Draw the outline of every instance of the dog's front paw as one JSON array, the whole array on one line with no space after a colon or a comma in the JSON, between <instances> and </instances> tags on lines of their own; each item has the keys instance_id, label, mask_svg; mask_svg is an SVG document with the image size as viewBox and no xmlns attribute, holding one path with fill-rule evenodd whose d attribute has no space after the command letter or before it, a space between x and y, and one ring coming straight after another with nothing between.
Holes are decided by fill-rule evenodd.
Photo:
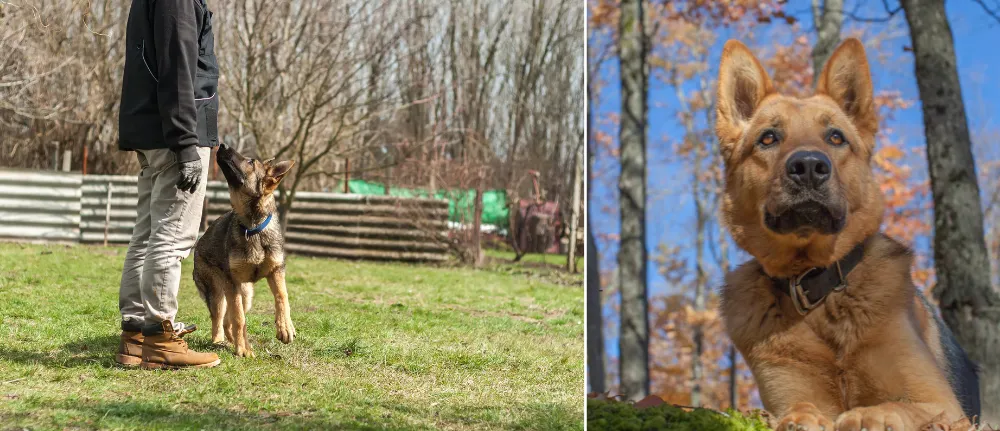
<instances>
[{"instance_id":1,"label":"dog's front paw","mask_svg":"<svg viewBox=\"0 0 1000 431\"><path fill-rule=\"evenodd\" d=\"M833 431L833 422L819 411L812 403L797 403L792 408L780 421L776 430L781 431Z\"/></svg>"},{"instance_id":2,"label":"dog's front paw","mask_svg":"<svg viewBox=\"0 0 1000 431\"><path fill-rule=\"evenodd\" d=\"M277 329L276 338L285 344L291 343L294 339L296 332L293 324L290 318L283 319L276 320L276 327Z\"/></svg>"},{"instance_id":3,"label":"dog's front paw","mask_svg":"<svg viewBox=\"0 0 1000 431\"><path fill-rule=\"evenodd\" d=\"M872 407L861 407L853 409L843 413L837 418L836 425L836 431L918 431L913 428L912 424L908 425L902 416L896 411L890 407L880 406L874 406Z\"/></svg>"},{"instance_id":4,"label":"dog's front paw","mask_svg":"<svg viewBox=\"0 0 1000 431\"><path fill-rule=\"evenodd\" d=\"M237 344L235 348L235 355L239 357L244 357L255 358L255 355L252 349L248 345L246 346L241 345Z\"/></svg>"}]
</instances>

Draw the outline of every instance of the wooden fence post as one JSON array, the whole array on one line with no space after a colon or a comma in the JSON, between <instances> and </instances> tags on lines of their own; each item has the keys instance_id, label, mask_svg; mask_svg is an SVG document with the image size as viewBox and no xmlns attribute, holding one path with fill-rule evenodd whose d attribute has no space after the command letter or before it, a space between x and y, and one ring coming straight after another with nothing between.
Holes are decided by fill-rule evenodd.
<instances>
[{"instance_id":1,"label":"wooden fence post","mask_svg":"<svg viewBox=\"0 0 1000 431\"><path fill-rule=\"evenodd\" d=\"M350 168L350 159L345 157L345 161L344 180L343 193L349 193Z\"/></svg>"},{"instance_id":2,"label":"wooden fence post","mask_svg":"<svg viewBox=\"0 0 1000 431\"><path fill-rule=\"evenodd\" d=\"M57 171L59 170L59 141L50 141L50 145L54 145L53 156L53 161L52 170Z\"/></svg>"},{"instance_id":3,"label":"wooden fence post","mask_svg":"<svg viewBox=\"0 0 1000 431\"><path fill-rule=\"evenodd\" d=\"M72 151L68 149L63 152L62 169L63 172L69 172L71 168L72 155Z\"/></svg>"},{"instance_id":4,"label":"wooden fence post","mask_svg":"<svg viewBox=\"0 0 1000 431\"><path fill-rule=\"evenodd\" d=\"M394 178L392 176L393 170L391 166L386 169L387 173L385 177L385 181L384 194L387 196L391 195L390 194L390 184Z\"/></svg>"},{"instance_id":5,"label":"wooden fence post","mask_svg":"<svg viewBox=\"0 0 1000 431\"><path fill-rule=\"evenodd\" d=\"M110 220L110 216L112 195L112 183L108 181L107 191L106 212L105 216L104 237L104 247L108 247L108 241Z\"/></svg>"}]
</instances>

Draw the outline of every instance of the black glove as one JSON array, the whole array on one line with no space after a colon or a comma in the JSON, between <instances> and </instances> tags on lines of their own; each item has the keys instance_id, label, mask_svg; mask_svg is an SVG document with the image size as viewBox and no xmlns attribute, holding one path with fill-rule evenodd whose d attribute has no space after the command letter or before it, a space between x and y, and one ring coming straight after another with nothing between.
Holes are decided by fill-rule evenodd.
<instances>
[{"instance_id":1,"label":"black glove","mask_svg":"<svg viewBox=\"0 0 1000 431\"><path fill-rule=\"evenodd\" d=\"M180 178L176 186L179 190L194 193L197 189L201 180L202 168L202 162L200 159L179 163Z\"/></svg>"}]
</instances>

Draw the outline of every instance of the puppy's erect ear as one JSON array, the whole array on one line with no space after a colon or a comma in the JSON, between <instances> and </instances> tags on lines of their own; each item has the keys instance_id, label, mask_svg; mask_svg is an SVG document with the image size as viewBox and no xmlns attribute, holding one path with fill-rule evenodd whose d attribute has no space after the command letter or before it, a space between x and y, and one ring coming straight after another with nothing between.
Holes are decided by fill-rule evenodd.
<instances>
[{"instance_id":1,"label":"puppy's erect ear","mask_svg":"<svg viewBox=\"0 0 1000 431\"><path fill-rule=\"evenodd\" d=\"M745 45L736 40L729 40L724 47L721 59L718 83L716 132L720 140L720 146L724 159L728 160L742 131L765 97L775 91L772 83L760 63Z\"/></svg>"},{"instance_id":2,"label":"puppy's erect ear","mask_svg":"<svg viewBox=\"0 0 1000 431\"><path fill-rule=\"evenodd\" d=\"M274 189L278 184L290 171L295 162L293 161L283 161L273 164L267 163L269 164L267 175L265 179L265 186L269 189Z\"/></svg>"},{"instance_id":3,"label":"puppy's erect ear","mask_svg":"<svg viewBox=\"0 0 1000 431\"><path fill-rule=\"evenodd\" d=\"M849 38L844 41L834 52L827 61L817 82L816 93L828 96L850 117L854 124L863 135L867 145L870 147L874 145L873 138L877 128L877 117L873 97L873 87L868 63L863 45L857 38Z\"/></svg>"}]
</instances>

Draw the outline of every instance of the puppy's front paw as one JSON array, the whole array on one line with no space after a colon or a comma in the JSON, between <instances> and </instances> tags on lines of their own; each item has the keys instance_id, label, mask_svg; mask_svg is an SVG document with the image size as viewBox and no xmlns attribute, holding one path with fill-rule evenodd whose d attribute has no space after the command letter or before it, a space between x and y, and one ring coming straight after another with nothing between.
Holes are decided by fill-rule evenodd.
<instances>
[{"instance_id":1,"label":"puppy's front paw","mask_svg":"<svg viewBox=\"0 0 1000 431\"><path fill-rule=\"evenodd\" d=\"M877 406L871 407L861 407L853 409L843 413L837 418L836 425L836 431L918 431L907 424L903 417L891 407Z\"/></svg>"},{"instance_id":2,"label":"puppy's front paw","mask_svg":"<svg viewBox=\"0 0 1000 431\"><path fill-rule=\"evenodd\" d=\"M797 403L792 408L780 421L776 431L833 431L833 422L819 411L812 403Z\"/></svg>"},{"instance_id":3,"label":"puppy's front paw","mask_svg":"<svg viewBox=\"0 0 1000 431\"><path fill-rule=\"evenodd\" d=\"M244 357L255 358L255 354L248 344L246 345L237 344L235 348L234 354L239 357Z\"/></svg>"},{"instance_id":4,"label":"puppy's front paw","mask_svg":"<svg viewBox=\"0 0 1000 431\"><path fill-rule=\"evenodd\" d=\"M277 331L276 338L285 344L291 343L294 339L296 332L293 324L290 318L285 318L276 320L276 325Z\"/></svg>"}]
</instances>

